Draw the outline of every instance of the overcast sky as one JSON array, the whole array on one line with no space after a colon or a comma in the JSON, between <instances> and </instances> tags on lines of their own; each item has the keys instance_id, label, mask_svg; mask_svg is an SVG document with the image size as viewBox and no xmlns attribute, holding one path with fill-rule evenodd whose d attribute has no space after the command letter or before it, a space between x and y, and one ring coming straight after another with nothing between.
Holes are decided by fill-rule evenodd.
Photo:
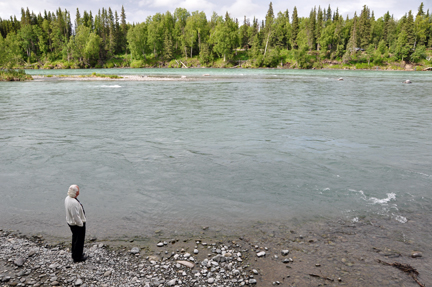
<instances>
[{"instance_id":1,"label":"overcast sky","mask_svg":"<svg viewBox=\"0 0 432 287\"><path fill-rule=\"evenodd\" d=\"M76 10L78 7L82 16L84 10L88 11L92 11L93 15L97 13L98 9L111 7L112 11L116 10L120 14L121 6L124 6L128 22L143 22L149 16L153 15L158 12L163 13L167 11L173 12L177 7L186 8L189 12L196 11L204 11L209 19L215 11L218 15L224 15L228 11L232 17L239 19L242 24L244 16L252 20L255 17L262 21L268 9L270 1L260 0L103 0L95 0L91 1L77 0L76 1L64 0L57 1L53 0L0 0L0 17L4 19L14 15L19 19L21 14L21 7L28 8L36 14L45 10L50 11L55 11L60 7L71 12L72 21L74 20ZM425 12L428 8L432 13L432 0L379 0L366 0L362 2L347 0L326 1L322 0L285 1L279 0L272 1L275 15L280 11L285 11L287 8L291 17L294 5L296 6L300 17L308 17L311 10L314 6L323 8L327 8L330 3L332 11L339 7L339 13L345 16L348 14L351 18L356 10L359 15L363 5L367 5L371 10L375 12L375 17L378 18L388 11L398 19L410 10L416 15L421 2L424 2Z\"/></svg>"}]
</instances>

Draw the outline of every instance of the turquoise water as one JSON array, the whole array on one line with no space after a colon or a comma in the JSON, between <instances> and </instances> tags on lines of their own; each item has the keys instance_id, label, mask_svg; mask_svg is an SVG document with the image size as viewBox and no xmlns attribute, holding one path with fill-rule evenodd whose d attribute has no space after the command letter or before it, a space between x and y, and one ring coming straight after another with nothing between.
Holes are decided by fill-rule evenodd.
<instances>
[{"instance_id":1,"label":"turquoise water","mask_svg":"<svg viewBox=\"0 0 432 287\"><path fill-rule=\"evenodd\" d=\"M126 234L150 235L162 229L169 233L193 232L207 226L234 232L260 221L269 223L337 218L355 221L365 217L387 218L397 224L407 224L414 213L430 218L432 171L432 73L420 72L263 70L223 69L111 69L104 70L30 70L30 74L85 74L94 72L108 74L185 78L191 81L68 81L0 82L0 180L1 184L0 226L33 232L42 231L51 234L70 234L65 225L63 201L69 185L75 183L81 187L80 200L85 206L89 223L94 233L103 236ZM408 85L400 83L409 78L414 84Z\"/></svg>"}]
</instances>

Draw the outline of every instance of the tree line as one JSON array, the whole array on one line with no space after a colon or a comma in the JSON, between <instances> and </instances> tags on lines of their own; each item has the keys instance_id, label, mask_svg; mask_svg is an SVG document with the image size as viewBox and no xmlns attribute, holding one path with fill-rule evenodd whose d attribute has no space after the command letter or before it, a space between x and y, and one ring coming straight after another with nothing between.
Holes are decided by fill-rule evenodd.
<instances>
[{"instance_id":1,"label":"tree line","mask_svg":"<svg viewBox=\"0 0 432 287\"><path fill-rule=\"evenodd\" d=\"M257 67L273 67L284 64L290 57L295 60L297 67L310 68L326 60L339 60L345 62L365 61L379 65L386 61L407 61L418 62L426 58L428 48L432 48L432 16L422 3L414 15L411 10L399 19L395 19L389 12L378 18L366 5L351 18L340 15L338 9L315 7L310 11L309 17L299 17L295 6L291 12L286 10L275 15L271 1L264 20L244 18L241 24L239 19L232 18L228 12L223 16L213 13L209 19L204 12L190 12L183 8L178 8L173 12L157 13L140 23L126 23L126 15L123 5L120 14L110 8L103 8L95 15L85 10L82 15L77 7L75 20L71 19L69 11L60 9L56 11L36 14L22 7L20 21L14 15L7 19L0 19L0 67L11 67L28 63L42 63L60 61L69 63L75 67L101 67L112 59L121 58L133 67L133 62L160 61L168 62L178 59L196 58L203 65L208 65L217 61L229 62L235 59L248 59Z\"/></svg>"}]
</instances>

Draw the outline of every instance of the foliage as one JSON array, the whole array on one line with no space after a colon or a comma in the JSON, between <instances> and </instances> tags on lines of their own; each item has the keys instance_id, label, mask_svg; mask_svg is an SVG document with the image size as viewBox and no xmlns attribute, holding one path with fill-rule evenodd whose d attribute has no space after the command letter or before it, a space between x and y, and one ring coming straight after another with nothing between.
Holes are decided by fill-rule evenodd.
<instances>
[{"instance_id":1,"label":"foliage","mask_svg":"<svg viewBox=\"0 0 432 287\"><path fill-rule=\"evenodd\" d=\"M111 75L101 74L94 72L89 76L92 77L105 78L118 79L123 78L117 75Z\"/></svg>"},{"instance_id":2,"label":"foliage","mask_svg":"<svg viewBox=\"0 0 432 287\"><path fill-rule=\"evenodd\" d=\"M127 23L124 7L119 14L110 8L103 8L94 15L90 12L77 10L76 17L72 22L69 11L60 9L37 15L22 8L20 20L14 15L7 19L0 19L0 68L5 69L16 67L52 69L57 68L67 69L71 68L156 67L160 66L181 67L176 60L181 58L183 62L193 66L227 67L239 65L250 67L276 67L289 65L299 68L317 68L328 67L327 61L342 61L341 67L348 64L363 69L371 66L403 61L424 64L428 63L427 56L428 49L432 49L432 14L425 10L422 2L416 14L409 11L399 19L395 19L389 11L377 19L374 14L365 4L352 19L342 17L337 9L319 7L311 9L309 17L299 17L295 6L290 14L288 10L275 13L271 1L264 20L255 19L251 20L245 17L241 25L227 13L224 17L213 13L209 21L204 12L196 11L190 12L183 8L178 8L173 12L157 13L138 23ZM237 52L242 52L240 59Z\"/></svg>"},{"instance_id":3,"label":"foliage","mask_svg":"<svg viewBox=\"0 0 432 287\"><path fill-rule=\"evenodd\" d=\"M30 75L26 74L24 70L20 69L21 70L7 69L5 70L0 70L0 81L20 81L31 80L33 79Z\"/></svg>"}]
</instances>

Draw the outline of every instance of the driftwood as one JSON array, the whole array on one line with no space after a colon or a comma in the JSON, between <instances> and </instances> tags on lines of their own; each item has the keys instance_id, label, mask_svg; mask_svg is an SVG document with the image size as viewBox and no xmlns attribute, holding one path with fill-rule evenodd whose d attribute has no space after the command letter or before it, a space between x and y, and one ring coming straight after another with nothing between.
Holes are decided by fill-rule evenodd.
<instances>
[{"instance_id":1,"label":"driftwood","mask_svg":"<svg viewBox=\"0 0 432 287\"><path fill-rule=\"evenodd\" d=\"M179 61L175 60L178 65L180 65L180 63L186 68L188 68L181 60L179 64Z\"/></svg>"},{"instance_id":2,"label":"driftwood","mask_svg":"<svg viewBox=\"0 0 432 287\"><path fill-rule=\"evenodd\" d=\"M189 68L181 61L180 62L185 68Z\"/></svg>"},{"instance_id":3,"label":"driftwood","mask_svg":"<svg viewBox=\"0 0 432 287\"><path fill-rule=\"evenodd\" d=\"M320 276L322 275L312 274L308 274L312 277L315 277L320 278L334 282L334 280L328 277Z\"/></svg>"},{"instance_id":4,"label":"driftwood","mask_svg":"<svg viewBox=\"0 0 432 287\"><path fill-rule=\"evenodd\" d=\"M420 282L417 277L418 277L419 273L417 270L408 264L404 264L396 262L392 263L388 263L377 259L377 263L378 262L382 264L392 266L404 272L408 273L408 275L410 275L419 286L424 287L426 286Z\"/></svg>"}]
</instances>

